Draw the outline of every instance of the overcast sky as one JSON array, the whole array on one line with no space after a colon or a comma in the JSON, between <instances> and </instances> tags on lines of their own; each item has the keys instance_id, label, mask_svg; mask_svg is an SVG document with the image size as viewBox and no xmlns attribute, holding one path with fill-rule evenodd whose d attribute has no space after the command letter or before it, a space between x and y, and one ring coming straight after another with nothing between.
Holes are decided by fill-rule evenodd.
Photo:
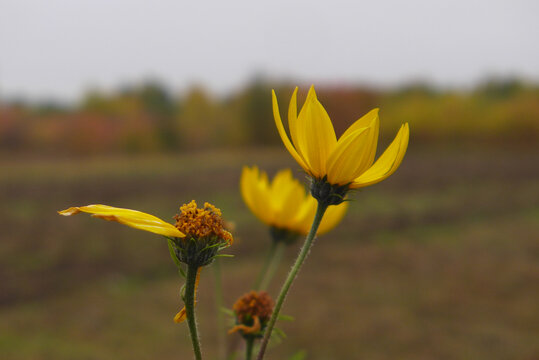
<instances>
[{"instance_id":1,"label":"overcast sky","mask_svg":"<svg viewBox=\"0 0 539 360\"><path fill-rule=\"evenodd\" d=\"M291 78L310 83L364 82L388 86L416 79L427 80L442 86L469 86L489 75L515 75L538 81L539 77L539 0L424 0L314 1L274 0L265 2L253 0L206 1L151 0L0 0L0 94L8 97L23 96L36 100L41 99L76 100L90 87L108 90L151 77L162 80L175 90L186 89L194 83L202 84L214 92L221 93L238 88L256 73L277 79Z\"/></svg>"}]
</instances>

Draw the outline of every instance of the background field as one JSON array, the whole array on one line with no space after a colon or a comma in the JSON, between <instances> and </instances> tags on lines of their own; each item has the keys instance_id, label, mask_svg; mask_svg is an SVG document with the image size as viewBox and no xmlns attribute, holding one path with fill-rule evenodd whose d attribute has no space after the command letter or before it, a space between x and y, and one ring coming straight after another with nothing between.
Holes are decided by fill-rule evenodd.
<instances>
[{"instance_id":1,"label":"background field","mask_svg":"<svg viewBox=\"0 0 539 360\"><path fill-rule=\"evenodd\" d=\"M412 140L402 168L389 180L354 194L349 214L335 231L319 238L284 307L284 312L297 320L278 324L290 337L270 351L268 359L283 359L304 348L310 360L353 359L518 359L531 360L539 358L539 220L539 149L536 145L420 146ZM236 224L235 242L228 252L236 256L222 261L226 303L229 308L235 299L248 290L270 241L265 229L244 206L237 188L242 165L256 164L272 173L283 166L297 167L282 147L263 148L176 155L123 155L93 158L67 158L3 157L0 161L0 225L2 237L0 244L0 352L2 359L191 359L186 326L173 324L172 317L181 305L178 292L182 282L170 260L165 242L156 236L82 215L72 218L59 217L55 211L74 205L101 203L140 209L170 220L181 204L191 200L210 201L222 209L226 218ZM210 360L216 357L212 268L203 271L198 308L204 351ZM297 245L289 249L270 291L274 295L298 249Z\"/></svg>"},{"instance_id":2,"label":"background field","mask_svg":"<svg viewBox=\"0 0 539 360\"><path fill-rule=\"evenodd\" d=\"M539 1L521 0L302 1L274 0L270 3L242 0L217 1L65 0L0 0L0 360L185 360L193 358L186 324L173 324L173 317L182 305L179 292L183 284L162 237L83 215L66 218L56 212L71 206L100 203L141 210L171 221L181 205L194 200L214 203L235 226L234 245L226 251L235 257L220 259L227 308L252 286L271 242L267 229L249 211L239 195L239 178L243 165L257 165L271 174L290 166L300 180L306 178L284 148L273 121L271 92L275 90L283 120L296 85L300 107L312 83L339 136L362 114L380 108L380 154L406 121L411 126L410 146L400 169L384 182L353 193L350 210L338 228L319 238L291 290L282 312L296 320L277 324L289 336L280 344L272 343L266 360L539 360L539 46ZM197 308L205 360L219 360L214 283L214 265L203 270ZM274 297L299 249L299 243L289 247L269 291ZM222 332L230 344L239 338Z\"/></svg>"}]
</instances>

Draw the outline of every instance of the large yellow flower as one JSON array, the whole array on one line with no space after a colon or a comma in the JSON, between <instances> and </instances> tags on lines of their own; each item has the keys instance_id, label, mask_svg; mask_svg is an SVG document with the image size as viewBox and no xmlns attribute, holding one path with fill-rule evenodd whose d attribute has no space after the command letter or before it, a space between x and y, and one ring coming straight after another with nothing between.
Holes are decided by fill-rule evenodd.
<instances>
[{"instance_id":1,"label":"large yellow flower","mask_svg":"<svg viewBox=\"0 0 539 360\"><path fill-rule=\"evenodd\" d=\"M305 102L298 116L297 113L297 87L293 93L288 110L288 123L291 141L285 130L281 118L275 93L272 91L273 111L276 125L283 142L287 149L304 170L315 179L327 181L331 186L344 186L348 189L359 188L377 183L385 179L395 172L401 163L407 148L409 136L409 127L407 123L402 125L396 137L382 155L374 163L379 133L379 124L378 109L374 109L352 124L337 141L332 123L322 104L318 101L313 85L309 91Z\"/></svg>"},{"instance_id":2,"label":"large yellow flower","mask_svg":"<svg viewBox=\"0 0 539 360\"><path fill-rule=\"evenodd\" d=\"M306 193L304 186L293 177L290 169L282 170L278 172L270 183L267 174L256 167L243 167L240 184L242 196L251 211L263 222L272 227L305 235L308 234L316 212L317 203L315 199ZM345 202L337 206L333 206L328 209L319 227L318 234L326 233L340 222L347 209L349 203Z\"/></svg>"}]
</instances>

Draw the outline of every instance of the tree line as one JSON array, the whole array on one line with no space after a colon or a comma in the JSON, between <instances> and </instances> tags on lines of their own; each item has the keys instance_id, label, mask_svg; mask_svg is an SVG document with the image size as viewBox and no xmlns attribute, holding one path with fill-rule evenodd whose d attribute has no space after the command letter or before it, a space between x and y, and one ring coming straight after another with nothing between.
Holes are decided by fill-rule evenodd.
<instances>
[{"instance_id":1,"label":"tree line","mask_svg":"<svg viewBox=\"0 0 539 360\"><path fill-rule=\"evenodd\" d=\"M61 153L78 154L123 153L177 151L197 151L206 149L274 145L280 142L273 120L271 101L271 88L276 91L284 120L294 85L290 84L275 84L257 79L238 92L220 97L214 96L201 87L194 87L181 96L170 91L161 83L151 81L135 86L125 87L111 94L89 91L77 105L68 106L51 103L34 104L23 101L11 101L0 104L0 151L11 153ZM442 90L423 84L414 84L389 90L347 85L317 86L318 97L326 108L339 134L355 120L374 107L380 107L381 134L389 138L393 136L401 123L409 121L414 142L506 141L511 142L535 142L539 137L539 86L515 80L489 80L468 91ZM303 101L309 86L302 86L298 98L299 105Z\"/></svg>"}]
</instances>

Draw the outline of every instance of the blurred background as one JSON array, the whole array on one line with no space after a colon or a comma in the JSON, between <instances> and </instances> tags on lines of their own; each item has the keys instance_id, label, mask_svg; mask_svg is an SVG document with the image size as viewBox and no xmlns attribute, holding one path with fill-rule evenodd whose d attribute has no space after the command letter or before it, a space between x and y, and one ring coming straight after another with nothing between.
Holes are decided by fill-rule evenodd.
<instances>
[{"instance_id":1,"label":"blurred background","mask_svg":"<svg viewBox=\"0 0 539 360\"><path fill-rule=\"evenodd\" d=\"M236 257L221 261L227 307L250 288L271 241L265 227L248 211L239 194L238 183L242 165L256 165L273 175L279 169L290 166L301 180L304 176L282 145L273 121L270 90L275 88L284 114L293 88L300 85L300 104L313 83L339 134L356 119L374 107L381 107L381 150L392 140L402 122L410 122L411 142L402 167L386 181L354 193L349 212L338 228L319 239L282 309L297 320L279 324L289 337L271 349L268 359L286 359L303 349L308 359L539 359L539 55L536 1L436 1L318 2L277 0L266 4L249 1L199 2L118 0L74 1L1 0L0 7L0 357L4 359L186 359L192 357L186 326L173 324L172 318L181 305L179 290L183 282L170 259L166 242L152 235L85 216L62 218L55 212L70 206L100 203L142 210L172 221L180 205L192 200L213 202L235 226L235 244L227 251ZM208 359L218 359L212 268L203 271L198 306L203 348ZM270 290L274 297L299 247L299 243L289 248Z\"/></svg>"}]
</instances>

